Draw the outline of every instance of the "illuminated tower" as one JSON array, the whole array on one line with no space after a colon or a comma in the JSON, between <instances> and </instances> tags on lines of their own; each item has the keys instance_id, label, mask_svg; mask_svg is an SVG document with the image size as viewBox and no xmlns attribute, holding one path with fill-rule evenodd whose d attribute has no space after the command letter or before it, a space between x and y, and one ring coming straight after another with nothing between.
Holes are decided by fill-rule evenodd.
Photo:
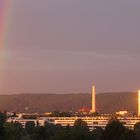
<instances>
[{"instance_id":1,"label":"illuminated tower","mask_svg":"<svg viewBox=\"0 0 140 140\"><path fill-rule=\"evenodd\" d=\"M96 91L95 90L95 86L93 84L92 89L92 108L91 112L94 113L92 112L96 112L95 101L95 97Z\"/></svg>"},{"instance_id":2,"label":"illuminated tower","mask_svg":"<svg viewBox=\"0 0 140 140\"><path fill-rule=\"evenodd\" d=\"M138 90L138 116L140 116L140 90Z\"/></svg>"}]
</instances>

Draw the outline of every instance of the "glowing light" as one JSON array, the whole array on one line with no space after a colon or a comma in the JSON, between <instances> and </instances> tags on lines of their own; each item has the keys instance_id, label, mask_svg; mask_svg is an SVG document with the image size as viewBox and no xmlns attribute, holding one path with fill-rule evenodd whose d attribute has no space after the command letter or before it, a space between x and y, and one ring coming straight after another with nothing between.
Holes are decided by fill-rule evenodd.
<instances>
[{"instance_id":1,"label":"glowing light","mask_svg":"<svg viewBox=\"0 0 140 140\"><path fill-rule=\"evenodd\" d=\"M95 90L95 86L92 86L92 108L91 112L96 112L95 103L95 97L96 91Z\"/></svg>"},{"instance_id":2,"label":"glowing light","mask_svg":"<svg viewBox=\"0 0 140 140\"><path fill-rule=\"evenodd\" d=\"M138 90L138 116L140 116L140 90Z\"/></svg>"},{"instance_id":3,"label":"glowing light","mask_svg":"<svg viewBox=\"0 0 140 140\"><path fill-rule=\"evenodd\" d=\"M117 115L121 115L122 116L128 114L128 111L120 111L116 112Z\"/></svg>"}]
</instances>

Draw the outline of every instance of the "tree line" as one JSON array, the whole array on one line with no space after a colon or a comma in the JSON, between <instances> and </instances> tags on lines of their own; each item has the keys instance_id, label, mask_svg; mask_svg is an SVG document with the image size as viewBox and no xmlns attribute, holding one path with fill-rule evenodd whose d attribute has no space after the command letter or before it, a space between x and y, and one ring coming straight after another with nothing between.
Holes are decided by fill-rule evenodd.
<instances>
[{"instance_id":1,"label":"tree line","mask_svg":"<svg viewBox=\"0 0 140 140\"><path fill-rule=\"evenodd\" d=\"M10 123L6 122L6 118L5 114L1 113L0 114L0 140L140 140L140 123L135 124L133 131L127 128L121 123L116 119L110 121L108 125L103 129L99 127L97 127L92 131L89 130L89 127L88 127L86 122L80 119L76 120L73 127L70 127L69 125L65 127L63 127L60 125L55 125L47 123L43 126L35 125L35 123L31 121L27 122L25 126L25 128L23 128L21 124L17 123Z\"/></svg>"}]
</instances>

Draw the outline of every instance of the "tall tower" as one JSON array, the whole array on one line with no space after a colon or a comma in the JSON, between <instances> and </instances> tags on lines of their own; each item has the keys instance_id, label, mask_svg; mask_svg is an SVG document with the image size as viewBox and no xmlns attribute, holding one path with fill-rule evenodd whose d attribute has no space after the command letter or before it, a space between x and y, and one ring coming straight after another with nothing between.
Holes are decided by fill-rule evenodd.
<instances>
[{"instance_id":1,"label":"tall tower","mask_svg":"<svg viewBox=\"0 0 140 140\"><path fill-rule=\"evenodd\" d=\"M138 90L138 116L140 116L140 90Z\"/></svg>"},{"instance_id":2,"label":"tall tower","mask_svg":"<svg viewBox=\"0 0 140 140\"><path fill-rule=\"evenodd\" d=\"M92 112L96 112L95 101L95 97L96 91L95 90L95 86L93 84L92 89L92 108L91 112L94 113Z\"/></svg>"}]
</instances>

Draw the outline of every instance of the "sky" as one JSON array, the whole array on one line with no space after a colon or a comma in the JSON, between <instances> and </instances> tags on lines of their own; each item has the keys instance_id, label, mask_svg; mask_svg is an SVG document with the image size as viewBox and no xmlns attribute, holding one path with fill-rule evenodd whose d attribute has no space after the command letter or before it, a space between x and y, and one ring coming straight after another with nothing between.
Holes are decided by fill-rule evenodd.
<instances>
[{"instance_id":1,"label":"sky","mask_svg":"<svg viewBox=\"0 0 140 140\"><path fill-rule=\"evenodd\" d=\"M1 51L4 55L2 67L3 67L3 75L0 81L2 83L1 90L1 94L30 93L84 93L91 92L91 85L95 83L97 92L109 92L136 91L140 86L140 13L140 0L115 0L117 1L109 0L13 0L9 14L8 26L6 32L5 42L7 44Z\"/></svg>"}]
</instances>

